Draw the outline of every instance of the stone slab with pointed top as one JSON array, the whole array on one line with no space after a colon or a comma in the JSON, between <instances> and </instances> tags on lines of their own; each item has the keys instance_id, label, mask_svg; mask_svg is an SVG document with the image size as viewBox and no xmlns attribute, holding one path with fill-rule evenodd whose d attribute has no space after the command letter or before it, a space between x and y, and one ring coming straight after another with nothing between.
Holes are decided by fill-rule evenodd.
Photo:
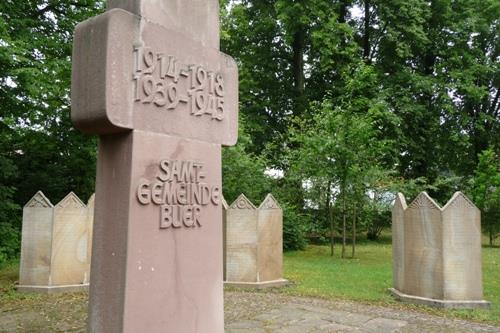
<instances>
[{"instance_id":1,"label":"stone slab with pointed top","mask_svg":"<svg viewBox=\"0 0 500 333\"><path fill-rule=\"evenodd\" d=\"M234 60L219 51L218 0L109 0L107 12L78 25L75 32L73 55L72 90L72 122L81 131L100 135L96 183L95 216L91 271L89 318L89 332L170 332L174 333L223 332L223 272L221 180L221 145L236 144L238 129L238 70Z\"/></svg>"},{"instance_id":2,"label":"stone slab with pointed top","mask_svg":"<svg viewBox=\"0 0 500 333\"><path fill-rule=\"evenodd\" d=\"M481 240L480 211L466 196L459 192L455 193L448 203L442 208L423 191L408 207L402 194L398 194L392 213L393 223L393 278L394 288L390 290L397 298L404 301L450 308L466 308L487 307L489 303L483 300L481 253Z\"/></svg>"},{"instance_id":3,"label":"stone slab with pointed top","mask_svg":"<svg viewBox=\"0 0 500 333\"><path fill-rule=\"evenodd\" d=\"M70 285L79 280L83 284L87 284L90 278L87 263L88 234L87 215L87 206L73 193L71 193L55 206L54 213L52 256L51 264L52 270L51 278L54 285Z\"/></svg>"},{"instance_id":4,"label":"stone slab with pointed top","mask_svg":"<svg viewBox=\"0 0 500 333\"><path fill-rule=\"evenodd\" d=\"M258 227L259 243L258 249L259 271L259 277L260 281L271 281L282 280L283 274L283 212L276 199L269 193L259 207Z\"/></svg>"},{"instance_id":5,"label":"stone slab with pointed top","mask_svg":"<svg viewBox=\"0 0 500 333\"><path fill-rule=\"evenodd\" d=\"M27 203L23 209L20 269L20 285L32 285L49 286L51 254L53 221L53 205L41 192L37 192L33 198Z\"/></svg>"},{"instance_id":6,"label":"stone slab with pointed top","mask_svg":"<svg viewBox=\"0 0 500 333\"><path fill-rule=\"evenodd\" d=\"M257 282L257 272L258 218L258 211L251 201L242 194L229 207L226 211L225 242L225 259L226 257L225 268L226 274L225 281Z\"/></svg>"},{"instance_id":7,"label":"stone slab with pointed top","mask_svg":"<svg viewBox=\"0 0 500 333\"><path fill-rule=\"evenodd\" d=\"M398 192L392 211L392 240L393 262L393 287L399 290L404 290L404 253L404 212L407 208L406 200L402 194Z\"/></svg>"},{"instance_id":8,"label":"stone slab with pointed top","mask_svg":"<svg viewBox=\"0 0 500 333\"><path fill-rule=\"evenodd\" d=\"M87 207L74 193L70 193L54 207L42 192L38 192L26 205L23 210L23 222L20 273L20 283L17 289L22 292L43 292L48 293L87 290L90 274L89 242L93 217L88 211Z\"/></svg>"},{"instance_id":9,"label":"stone slab with pointed top","mask_svg":"<svg viewBox=\"0 0 500 333\"><path fill-rule=\"evenodd\" d=\"M283 213L281 208L273 196L269 194L257 209L252 202L242 194L230 206L225 208L224 247L225 284L234 287L261 288L282 286L288 284L287 280L283 279L282 259L283 235L282 225Z\"/></svg>"}]
</instances>

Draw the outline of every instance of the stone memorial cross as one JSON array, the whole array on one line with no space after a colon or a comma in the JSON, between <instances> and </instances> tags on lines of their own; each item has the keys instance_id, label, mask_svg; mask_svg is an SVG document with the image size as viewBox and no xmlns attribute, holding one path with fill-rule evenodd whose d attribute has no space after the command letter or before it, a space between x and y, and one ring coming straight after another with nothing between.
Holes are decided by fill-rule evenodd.
<instances>
[{"instance_id":1,"label":"stone memorial cross","mask_svg":"<svg viewBox=\"0 0 500 333\"><path fill-rule=\"evenodd\" d=\"M72 84L72 119L75 126L84 132L100 135L96 187L94 230L90 287L89 332L172 332L223 332L223 290L221 180L221 145L234 145L237 139L238 121L238 71L234 60L219 51L219 0L109 0L107 12L77 25L75 33Z\"/></svg>"}]
</instances>

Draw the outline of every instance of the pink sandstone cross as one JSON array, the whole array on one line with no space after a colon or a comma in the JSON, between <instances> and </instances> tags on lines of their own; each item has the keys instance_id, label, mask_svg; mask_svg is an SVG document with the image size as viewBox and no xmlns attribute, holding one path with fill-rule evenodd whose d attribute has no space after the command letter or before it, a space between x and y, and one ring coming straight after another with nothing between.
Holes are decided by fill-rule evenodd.
<instances>
[{"instance_id":1,"label":"pink sandstone cross","mask_svg":"<svg viewBox=\"0 0 500 333\"><path fill-rule=\"evenodd\" d=\"M75 127L86 133L98 134L100 138L97 170L94 227L89 306L89 332L207 333L222 333L224 329L223 316L222 212L221 145L233 145L237 142L238 122L238 70L234 60L219 51L219 0L108 0L108 12L81 23L76 27L73 56L72 93L72 119Z\"/></svg>"}]
</instances>

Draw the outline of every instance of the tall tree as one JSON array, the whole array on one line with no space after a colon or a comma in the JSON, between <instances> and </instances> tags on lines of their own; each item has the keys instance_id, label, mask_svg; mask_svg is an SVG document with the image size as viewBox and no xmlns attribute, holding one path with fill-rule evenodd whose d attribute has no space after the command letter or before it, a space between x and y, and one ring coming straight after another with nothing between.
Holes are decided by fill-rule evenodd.
<instances>
[{"instance_id":1,"label":"tall tree","mask_svg":"<svg viewBox=\"0 0 500 333\"><path fill-rule=\"evenodd\" d=\"M7 147L19 172L19 177L10 180L16 188L15 197L17 202L23 204L39 189L44 191L54 201L61 199L68 191L73 190L85 198L92 194L95 169L95 140L80 134L72 128L70 121L70 92L72 36L75 25L102 10L104 5L102 1L87 0L83 1L53 1L43 0L22 2L7 0L0 4L0 38L2 42L2 58L9 61L1 61L0 115L7 127L2 129L2 137L8 131L14 131L16 135L16 142Z\"/></svg>"},{"instance_id":2,"label":"tall tree","mask_svg":"<svg viewBox=\"0 0 500 333\"><path fill-rule=\"evenodd\" d=\"M9 243L7 255L12 257L18 249L19 241L17 236L9 237L20 230L20 216L18 207L24 205L37 190L43 190L55 203L70 191L74 191L85 199L92 193L94 185L95 164L95 139L80 134L72 128L69 117L70 102L71 54L72 36L75 25L102 10L104 5L102 1L87 0L79 1L63 1L41 0L18 1L6 0L0 3L0 149L0 164L4 173L0 180L0 189L4 196L0 208L0 255L6 238L16 241Z\"/></svg>"},{"instance_id":3,"label":"tall tree","mask_svg":"<svg viewBox=\"0 0 500 333\"><path fill-rule=\"evenodd\" d=\"M473 198L477 206L482 212L482 224L489 237L489 242L492 247L494 241L500 234L500 160L493 150L489 149L482 152L479 156L479 162L474 175L471 192Z\"/></svg>"}]
</instances>

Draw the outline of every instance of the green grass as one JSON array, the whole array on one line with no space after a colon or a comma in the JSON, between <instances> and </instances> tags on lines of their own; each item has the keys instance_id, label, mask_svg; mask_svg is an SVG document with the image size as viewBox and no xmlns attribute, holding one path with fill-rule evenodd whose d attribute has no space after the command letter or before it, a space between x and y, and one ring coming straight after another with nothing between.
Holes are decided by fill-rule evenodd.
<instances>
[{"instance_id":1,"label":"green grass","mask_svg":"<svg viewBox=\"0 0 500 333\"><path fill-rule=\"evenodd\" d=\"M392 287L392 251L390 239L386 236L379 242L362 241L357 247L355 259L340 259L340 246L336 245L334 257L330 257L330 248L326 246L310 246L304 251L297 251L285 253L284 258L284 265L285 277L295 284L280 291L292 295L318 297L330 299L336 299L353 300L367 303L426 312L442 316L491 323L500 326L500 248L483 247L483 268L484 298L492 303L491 310L447 310L404 304L394 301L386 289ZM350 246L346 254L350 255Z\"/></svg>"},{"instance_id":2,"label":"green grass","mask_svg":"<svg viewBox=\"0 0 500 333\"><path fill-rule=\"evenodd\" d=\"M285 254L285 276L297 285L289 290L309 296L337 297L355 300L364 300L375 301L387 296L385 290L391 285L392 278L391 267L391 247L385 244L380 245L369 244L358 247L355 259L340 259L338 253L331 257L329 246L311 246L302 252L290 252ZM337 252L341 249L337 248Z\"/></svg>"}]
</instances>

